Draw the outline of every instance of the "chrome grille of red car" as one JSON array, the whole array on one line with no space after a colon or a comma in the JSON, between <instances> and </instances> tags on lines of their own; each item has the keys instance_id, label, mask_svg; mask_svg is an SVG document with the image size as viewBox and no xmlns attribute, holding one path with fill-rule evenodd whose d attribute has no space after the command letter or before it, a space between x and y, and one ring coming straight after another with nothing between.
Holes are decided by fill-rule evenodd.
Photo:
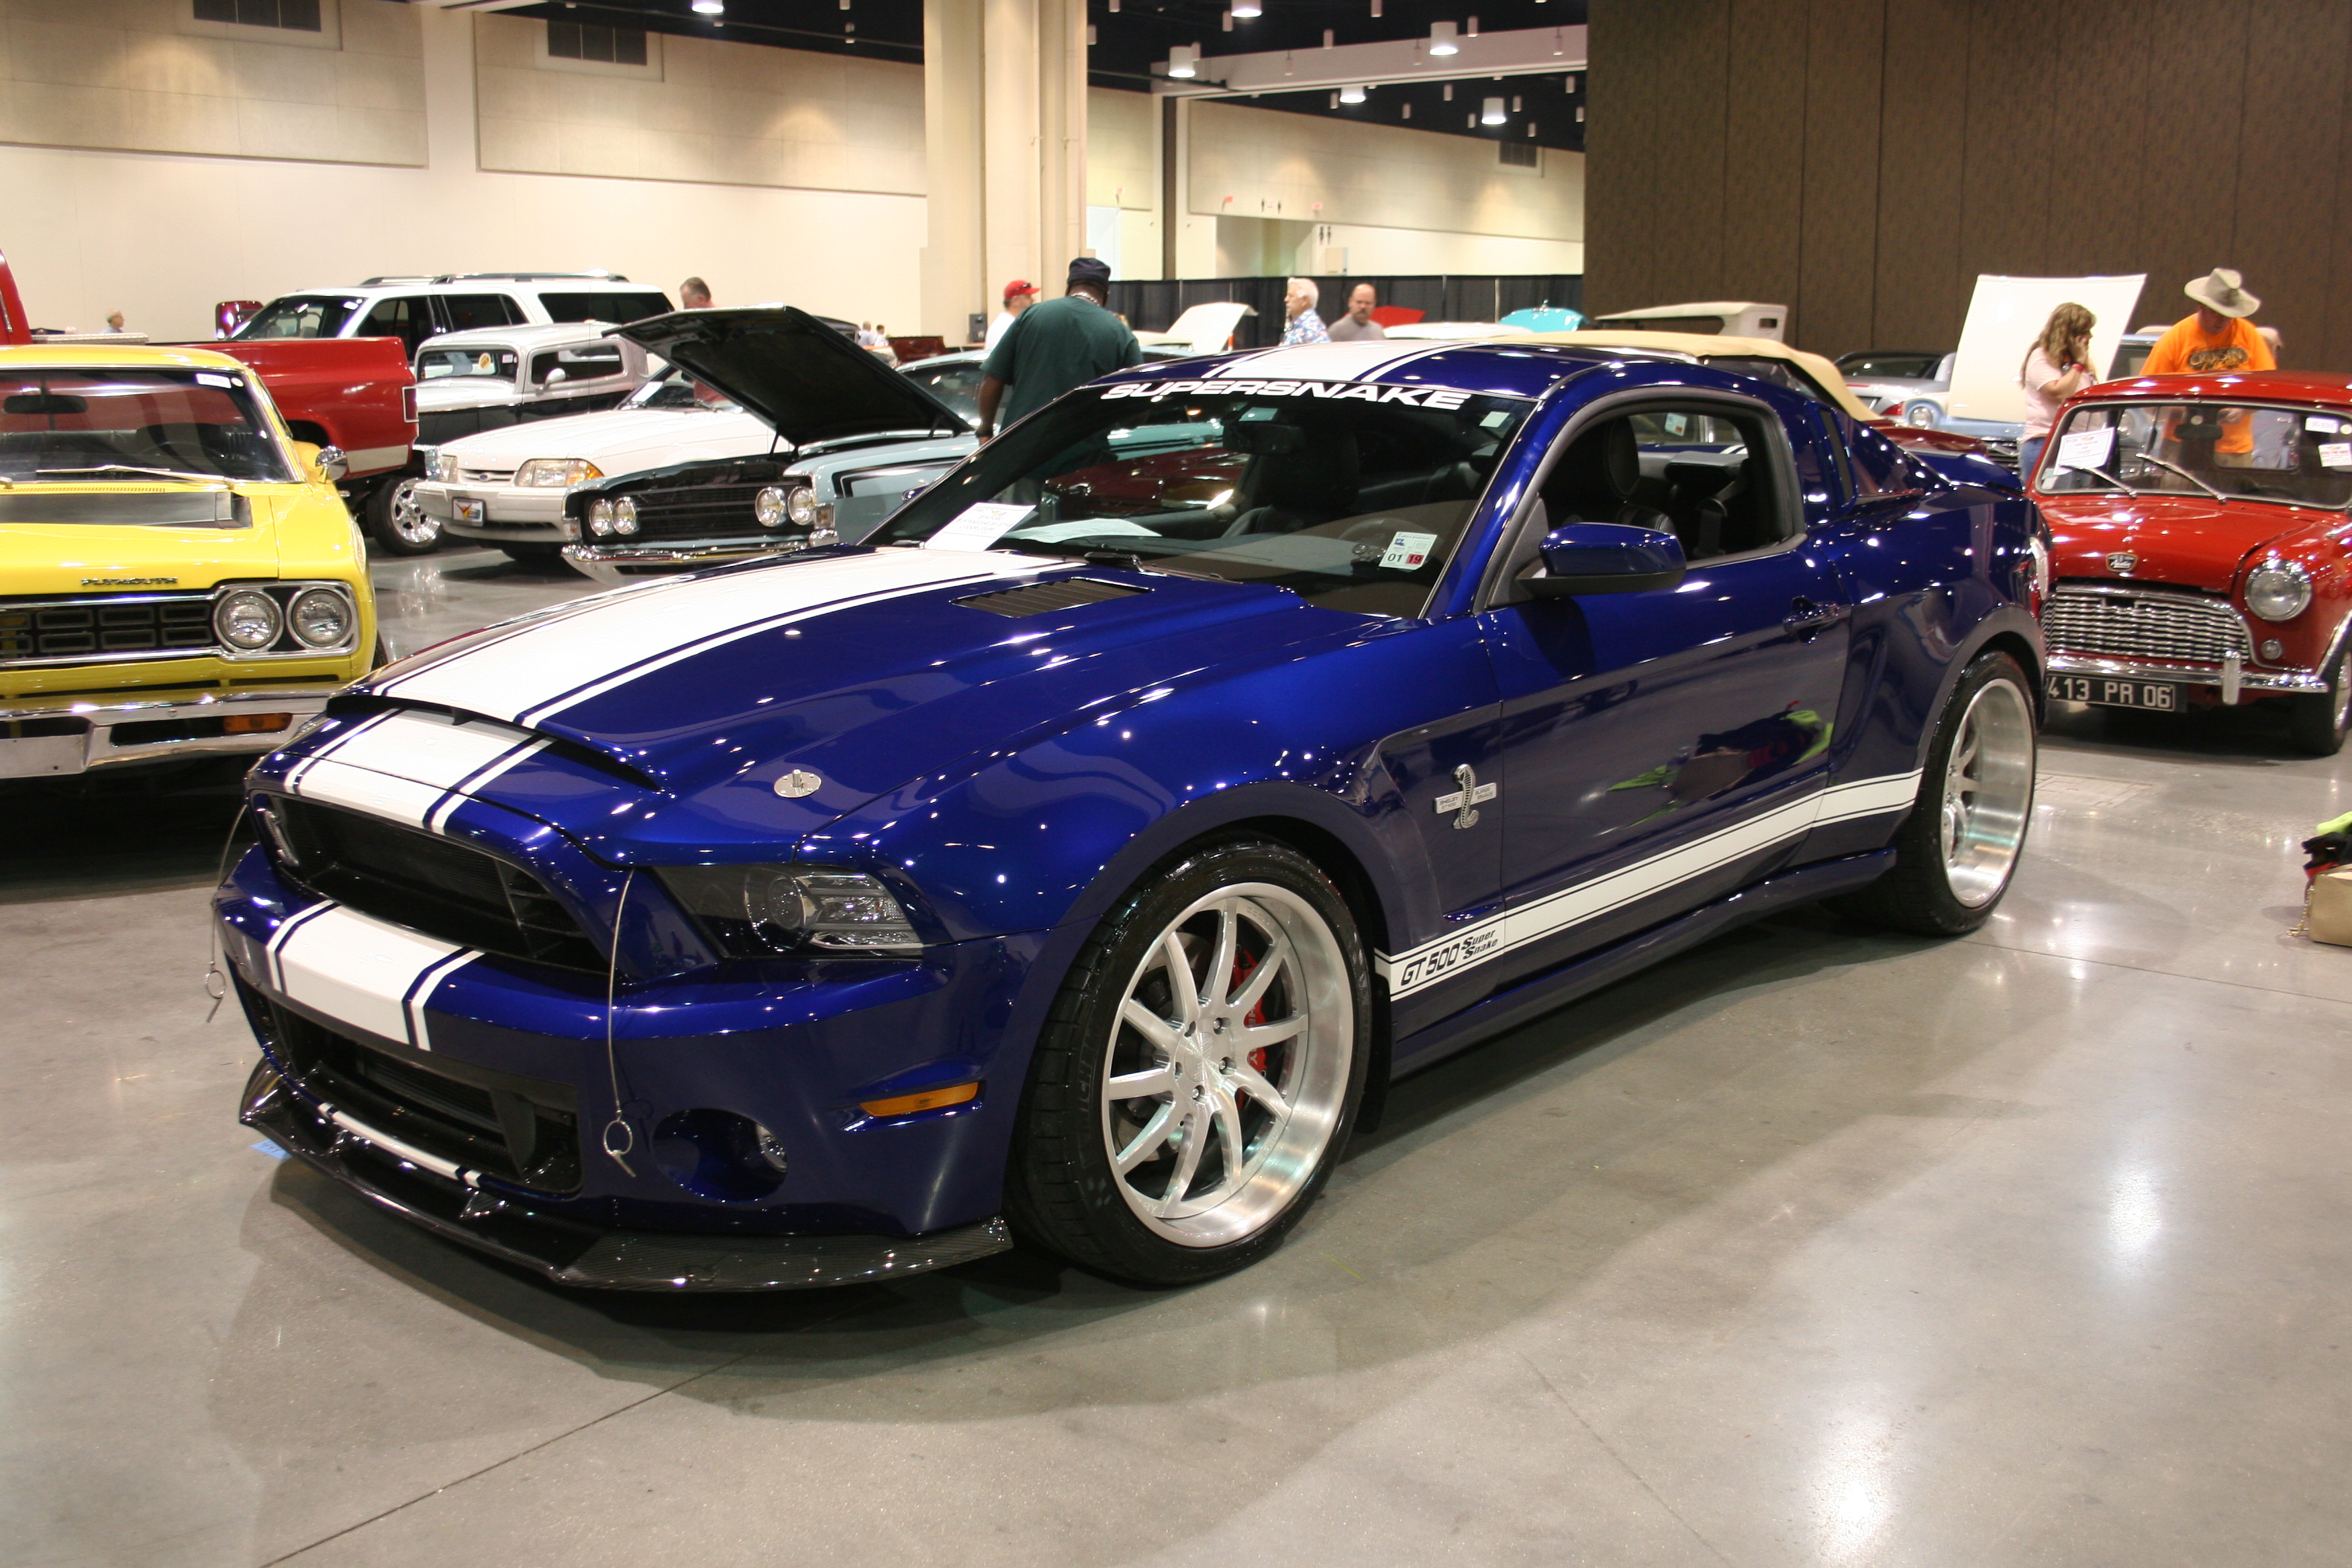
<instances>
[{"instance_id":1,"label":"chrome grille of red car","mask_svg":"<svg viewBox=\"0 0 2352 1568\"><path fill-rule=\"evenodd\" d=\"M2228 602L2177 590L2063 584L2055 588L2043 612L2044 631L2053 653L2077 657L2218 666L2233 654L2243 663L2251 658L2250 640L2242 617Z\"/></svg>"}]
</instances>

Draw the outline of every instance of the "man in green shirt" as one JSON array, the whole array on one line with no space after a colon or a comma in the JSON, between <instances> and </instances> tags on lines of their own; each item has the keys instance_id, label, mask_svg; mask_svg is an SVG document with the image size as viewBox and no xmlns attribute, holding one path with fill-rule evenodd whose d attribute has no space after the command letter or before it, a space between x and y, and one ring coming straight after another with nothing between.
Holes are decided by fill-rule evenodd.
<instances>
[{"instance_id":1,"label":"man in green shirt","mask_svg":"<svg viewBox=\"0 0 2352 1568\"><path fill-rule=\"evenodd\" d=\"M1016 318L984 362L979 397L981 438L992 438L1001 423L1010 425L1070 390L1097 377L1140 363L1140 347L1131 331L1107 308L1109 266L1097 258L1083 257L1071 261L1065 297L1032 305Z\"/></svg>"}]
</instances>

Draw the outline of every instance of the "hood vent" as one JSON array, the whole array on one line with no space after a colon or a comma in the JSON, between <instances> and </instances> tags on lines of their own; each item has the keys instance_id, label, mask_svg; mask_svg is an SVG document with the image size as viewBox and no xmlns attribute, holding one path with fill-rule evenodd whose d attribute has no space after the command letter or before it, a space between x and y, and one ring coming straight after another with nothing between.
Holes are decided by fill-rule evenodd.
<instances>
[{"instance_id":1,"label":"hood vent","mask_svg":"<svg viewBox=\"0 0 2352 1568\"><path fill-rule=\"evenodd\" d=\"M1089 604L1147 593L1145 589L1079 578L1034 584L1011 589L960 598L953 603L1013 619L1054 613Z\"/></svg>"}]
</instances>

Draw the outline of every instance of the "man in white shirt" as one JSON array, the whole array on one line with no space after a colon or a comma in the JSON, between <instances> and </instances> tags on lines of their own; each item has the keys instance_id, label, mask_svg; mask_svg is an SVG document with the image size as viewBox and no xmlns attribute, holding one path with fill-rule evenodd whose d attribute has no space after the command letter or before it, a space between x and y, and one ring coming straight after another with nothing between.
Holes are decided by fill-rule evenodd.
<instances>
[{"instance_id":1,"label":"man in white shirt","mask_svg":"<svg viewBox=\"0 0 2352 1568\"><path fill-rule=\"evenodd\" d=\"M1005 285L1003 297L1003 309L990 324L985 336L985 349L992 352L1018 316L1039 299L1037 287L1027 280L1016 279Z\"/></svg>"}]
</instances>

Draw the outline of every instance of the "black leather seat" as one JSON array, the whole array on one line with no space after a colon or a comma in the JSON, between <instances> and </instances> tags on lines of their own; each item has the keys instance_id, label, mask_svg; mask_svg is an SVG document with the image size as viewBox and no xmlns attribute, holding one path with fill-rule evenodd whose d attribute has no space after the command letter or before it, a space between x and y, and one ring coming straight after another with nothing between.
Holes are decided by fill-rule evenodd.
<instances>
[{"instance_id":1,"label":"black leather seat","mask_svg":"<svg viewBox=\"0 0 2352 1568\"><path fill-rule=\"evenodd\" d=\"M1240 489L1246 503L1226 531L1226 535L1292 532L1356 514L1360 473L1358 453L1353 437L1344 430L1327 435L1311 435L1303 449L1294 452L1270 452L1253 457Z\"/></svg>"},{"instance_id":2,"label":"black leather seat","mask_svg":"<svg viewBox=\"0 0 2352 1568\"><path fill-rule=\"evenodd\" d=\"M1551 527L1580 521L1613 523L1664 532L1675 532L1672 520L1659 503L1667 499L1667 486L1643 477L1638 446L1629 420L1618 417L1582 434L1558 461L1541 489L1548 520Z\"/></svg>"}]
</instances>

